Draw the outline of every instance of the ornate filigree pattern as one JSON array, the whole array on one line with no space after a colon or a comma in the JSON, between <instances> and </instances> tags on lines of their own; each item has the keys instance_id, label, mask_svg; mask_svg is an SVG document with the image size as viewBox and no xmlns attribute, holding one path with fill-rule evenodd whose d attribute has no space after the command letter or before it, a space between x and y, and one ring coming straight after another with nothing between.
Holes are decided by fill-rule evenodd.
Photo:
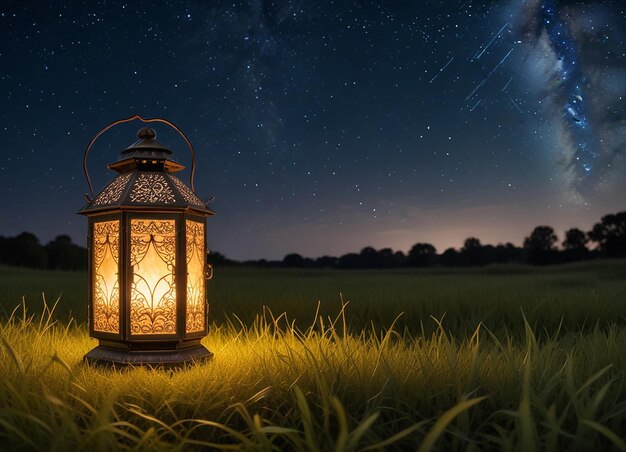
<instances>
[{"instance_id":1,"label":"ornate filigree pattern","mask_svg":"<svg viewBox=\"0 0 626 452\"><path fill-rule=\"evenodd\" d=\"M169 175L169 177L172 182L176 187L180 193L180 194L185 201L191 205L194 205L200 207L204 207L204 203L179 179L173 175Z\"/></svg>"},{"instance_id":2,"label":"ornate filigree pattern","mask_svg":"<svg viewBox=\"0 0 626 452\"><path fill-rule=\"evenodd\" d=\"M141 174L135 181L130 196L131 201L141 203L162 203L166 204L175 202L175 198L172 189L165 178L162 174Z\"/></svg>"},{"instance_id":3,"label":"ornate filigree pattern","mask_svg":"<svg viewBox=\"0 0 626 452\"><path fill-rule=\"evenodd\" d=\"M92 204L95 205L109 205L118 202L132 174L128 173L120 175L109 184L94 200Z\"/></svg>"},{"instance_id":4,"label":"ornate filigree pattern","mask_svg":"<svg viewBox=\"0 0 626 452\"><path fill-rule=\"evenodd\" d=\"M119 334L119 277L118 273L119 249L119 220L96 222L93 226L93 241L92 245L93 261L93 327L94 331Z\"/></svg>"},{"instance_id":5,"label":"ornate filigree pattern","mask_svg":"<svg viewBox=\"0 0 626 452\"><path fill-rule=\"evenodd\" d=\"M186 251L187 273L186 333L203 331L205 326L205 321L206 315L205 310L206 306L205 295L205 282L204 271L206 256L205 251L204 228L204 224L186 219Z\"/></svg>"},{"instance_id":6,"label":"ornate filigree pattern","mask_svg":"<svg viewBox=\"0 0 626 452\"><path fill-rule=\"evenodd\" d=\"M135 335L176 334L176 294L175 279L176 257L176 235L175 220L131 219L130 238L130 263L132 272L130 326L131 334Z\"/></svg>"}]
</instances>

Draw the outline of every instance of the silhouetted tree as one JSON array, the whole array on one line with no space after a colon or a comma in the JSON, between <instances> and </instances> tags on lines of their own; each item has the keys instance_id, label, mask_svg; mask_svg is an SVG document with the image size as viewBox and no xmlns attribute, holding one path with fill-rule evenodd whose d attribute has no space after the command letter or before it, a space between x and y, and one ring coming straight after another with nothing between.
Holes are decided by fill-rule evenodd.
<instances>
[{"instance_id":1,"label":"silhouetted tree","mask_svg":"<svg viewBox=\"0 0 626 452\"><path fill-rule=\"evenodd\" d=\"M435 264L437 255L436 252L436 248L432 245L428 243L416 243L409 251L407 257L408 265L417 267L430 266Z\"/></svg>"},{"instance_id":2,"label":"silhouetted tree","mask_svg":"<svg viewBox=\"0 0 626 452\"><path fill-rule=\"evenodd\" d=\"M614 214L610 214L602 217L601 222L595 224L588 235L591 240L597 243L597 247L602 256L614 258L626 257L626 211Z\"/></svg>"},{"instance_id":3,"label":"silhouetted tree","mask_svg":"<svg viewBox=\"0 0 626 452\"><path fill-rule=\"evenodd\" d=\"M587 244L589 240L587 234L578 228L571 228L565 232L565 238L562 243L564 250L562 254L565 261L569 262L587 259L589 258L591 253L587 247Z\"/></svg>"},{"instance_id":4,"label":"silhouetted tree","mask_svg":"<svg viewBox=\"0 0 626 452\"><path fill-rule=\"evenodd\" d=\"M525 238L524 243L524 250L526 254L526 258L529 263L537 265L543 265L555 262L557 253L555 245L559 239L551 226L536 226L530 236Z\"/></svg>"},{"instance_id":5,"label":"silhouetted tree","mask_svg":"<svg viewBox=\"0 0 626 452\"><path fill-rule=\"evenodd\" d=\"M229 259L221 253L216 251L210 251L207 256L207 262L212 265L221 267L228 266L235 266L240 263L230 259Z\"/></svg>"},{"instance_id":6,"label":"silhouetted tree","mask_svg":"<svg viewBox=\"0 0 626 452\"><path fill-rule=\"evenodd\" d=\"M47 264L47 255L45 250L41 245L37 237L33 233L24 232L9 240L7 257L7 264L12 265L35 268L46 268Z\"/></svg>"},{"instance_id":7,"label":"silhouetted tree","mask_svg":"<svg viewBox=\"0 0 626 452\"><path fill-rule=\"evenodd\" d=\"M482 244L478 238L470 237L465 240L464 245L460 252L461 261L462 265L471 266L481 266L486 264L485 253Z\"/></svg>"},{"instance_id":8,"label":"silhouetted tree","mask_svg":"<svg viewBox=\"0 0 626 452\"><path fill-rule=\"evenodd\" d=\"M574 250L587 249L586 245L588 242L588 238L586 234L581 230L577 228L571 228L565 232L565 238L562 244L563 248L567 250Z\"/></svg>"},{"instance_id":9,"label":"silhouetted tree","mask_svg":"<svg viewBox=\"0 0 626 452\"><path fill-rule=\"evenodd\" d=\"M521 262L523 254L522 248L517 247L510 242L505 244L499 244L495 247L494 258L494 263L508 263Z\"/></svg>"},{"instance_id":10,"label":"silhouetted tree","mask_svg":"<svg viewBox=\"0 0 626 452\"><path fill-rule=\"evenodd\" d=\"M339 268L343 268L350 269L359 268L361 264L361 258L359 254L355 253L348 253L341 256L338 263Z\"/></svg>"},{"instance_id":11,"label":"silhouetted tree","mask_svg":"<svg viewBox=\"0 0 626 452\"><path fill-rule=\"evenodd\" d=\"M323 268L332 268L337 267L339 259L337 257L331 256L324 256L317 258L315 262L316 266L316 267Z\"/></svg>"},{"instance_id":12,"label":"silhouetted tree","mask_svg":"<svg viewBox=\"0 0 626 452\"><path fill-rule=\"evenodd\" d=\"M557 235L555 233L553 228L549 226L536 226L530 236L525 238L524 244L524 248L538 250L547 251L554 250L558 239Z\"/></svg>"},{"instance_id":13,"label":"silhouetted tree","mask_svg":"<svg viewBox=\"0 0 626 452\"><path fill-rule=\"evenodd\" d=\"M486 244L488 245L483 245L481 249L481 257L482 261L481 265L486 265L495 263L496 259L496 247L490 244Z\"/></svg>"},{"instance_id":14,"label":"silhouetted tree","mask_svg":"<svg viewBox=\"0 0 626 452\"><path fill-rule=\"evenodd\" d=\"M394 267L403 267L407 265L407 258L403 252L401 251L396 251L393 255L393 256Z\"/></svg>"},{"instance_id":15,"label":"silhouetted tree","mask_svg":"<svg viewBox=\"0 0 626 452\"><path fill-rule=\"evenodd\" d=\"M47 254L47 265L49 269L60 270L78 270L87 268L87 249L74 244L69 236L65 235L60 235L46 245L45 250Z\"/></svg>"},{"instance_id":16,"label":"silhouetted tree","mask_svg":"<svg viewBox=\"0 0 626 452\"><path fill-rule=\"evenodd\" d=\"M360 261L358 265L361 268L378 268L382 266L380 260L380 256L378 252L374 248L370 247L366 247L361 250L360 255Z\"/></svg>"},{"instance_id":17,"label":"silhouetted tree","mask_svg":"<svg viewBox=\"0 0 626 452\"><path fill-rule=\"evenodd\" d=\"M282 260L278 261L269 261L263 258L258 260L250 260L241 262L236 262L237 265L242 265L248 267L272 268L285 267Z\"/></svg>"},{"instance_id":18,"label":"silhouetted tree","mask_svg":"<svg viewBox=\"0 0 626 452\"><path fill-rule=\"evenodd\" d=\"M378 251L378 266L381 268L390 268L394 267L394 251L390 248L383 248Z\"/></svg>"},{"instance_id":19,"label":"silhouetted tree","mask_svg":"<svg viewBox=\"0 0 626 452\"><path fill-rule=\"evenodd\" d=\"M9 256L9 250L11 238L3 237L5 236L0 236L0 264L8 264Z\"/></svg>"},{"instance_id":20,"label":"silhouetted tree","mask_svg":"<svg viewBox=\"0 0 626 452\"><path fill-rule=\"evenodd\" d=\"M461 265L460 254L458 251L451 247L443 252L440 258L442 265L447 266L457 266Z\"/></svg>"},{"instance_id":21,"label":"silhouetted tree","mask_svg":"<svg viewBox=\"0 0 626 452\"><path fill-rule=\"evenodd\" d=\"M288 267L301 268L305 266L304 258L300 255L296 253L290 253L292 254L287 254L282 261L284 266Z\"/></svg>"}]
</instances>

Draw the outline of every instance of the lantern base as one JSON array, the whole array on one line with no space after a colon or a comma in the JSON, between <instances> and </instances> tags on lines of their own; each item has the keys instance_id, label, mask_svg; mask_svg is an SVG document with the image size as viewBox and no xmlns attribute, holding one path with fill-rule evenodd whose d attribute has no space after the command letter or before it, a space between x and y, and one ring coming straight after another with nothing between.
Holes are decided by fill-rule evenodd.
<instances>
[{"instance_id":1,"label":"lantern base","mask_svg":"<svg viewBox=\"0 0 626 452\"><path fill-rule=\"evenodd\" d=\"M84 357L84 361L92 365L118 368L144 366L156 368L176 368L201 362L205 362L213 356L213 353L201 345L188 348L172 350L158 350L132 351L113 348L100 345L88 352Z\"/></svg>"}]
</instances>

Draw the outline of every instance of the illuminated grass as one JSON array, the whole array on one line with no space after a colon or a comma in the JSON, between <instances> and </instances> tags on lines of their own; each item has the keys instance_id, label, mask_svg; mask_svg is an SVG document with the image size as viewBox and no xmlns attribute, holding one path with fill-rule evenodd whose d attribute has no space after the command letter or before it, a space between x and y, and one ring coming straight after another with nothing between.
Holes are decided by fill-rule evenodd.
<instances>
[{"instance_id":1,"label":"illuminated grass","mask_svg":"<svg viewBox=\"0 0 626 452\"><path fill-rule=\"evenodd\" d=\"M538 339L520 312L523 331L515 335L489 331L477 324L468 336L453 336L434 320L424 321L434 325L434 333L416 334L392 325L386 331L349 329L350 305L333 318L311 314L314 324L297 330L285 315L274 317L269 310L259 313L253 322L241 323L236 319L212 326L203 343L216 354L212 362L179 371L137 369L122 372L95 369L81 363L82 357L94 344L83 325L54 323L52 313L46 309L42 317L32 317L20 307L0 328L0 431L2 448L47 450L182 449L209 447L266 450L357 450L383 448L438 450L561 450L626 449L621 433L626 430L626 396L623 383L626 366L626 329L610 322L586 332L554 331Z\"/></svg>"}]
</instances>

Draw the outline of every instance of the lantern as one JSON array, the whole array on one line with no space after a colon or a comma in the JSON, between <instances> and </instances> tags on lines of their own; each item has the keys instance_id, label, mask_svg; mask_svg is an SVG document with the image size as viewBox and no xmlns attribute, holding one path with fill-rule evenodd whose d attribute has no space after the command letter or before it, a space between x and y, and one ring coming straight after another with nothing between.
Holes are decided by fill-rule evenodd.
<instances>
[{"instance_id":1,"label":"lantern","mask_svg":"<svg viewBox=\"0 0 626 452\"><path fill-rule=\"evenodd\" d=\"M79 213L88 217L88 245L89 253L88 282L89 330L90 336L99 340L99 345L84 356L88 363L118 366L133 365L175 366L213 356L200 342L207 332L206 280L211 278L212 269L206 262L206 218L215 214L194 194L193 183L195 159L193 147L181 131L170 122L159 118L145 119L134 116L111 124L97 134L86 149L84 164L86 179L93 194L86 163L89 150L97 138L115 124L139 119L145 122L162 122L174 127L184 138L192 153L190 186L174 175L185 168L172 159L172 151L157 141L154 130L146 127L138 131L139 140L121 152L119 159L107 167L119 174L93 198L87 197L88 203Z\"/></svg>"}]
</instances>

